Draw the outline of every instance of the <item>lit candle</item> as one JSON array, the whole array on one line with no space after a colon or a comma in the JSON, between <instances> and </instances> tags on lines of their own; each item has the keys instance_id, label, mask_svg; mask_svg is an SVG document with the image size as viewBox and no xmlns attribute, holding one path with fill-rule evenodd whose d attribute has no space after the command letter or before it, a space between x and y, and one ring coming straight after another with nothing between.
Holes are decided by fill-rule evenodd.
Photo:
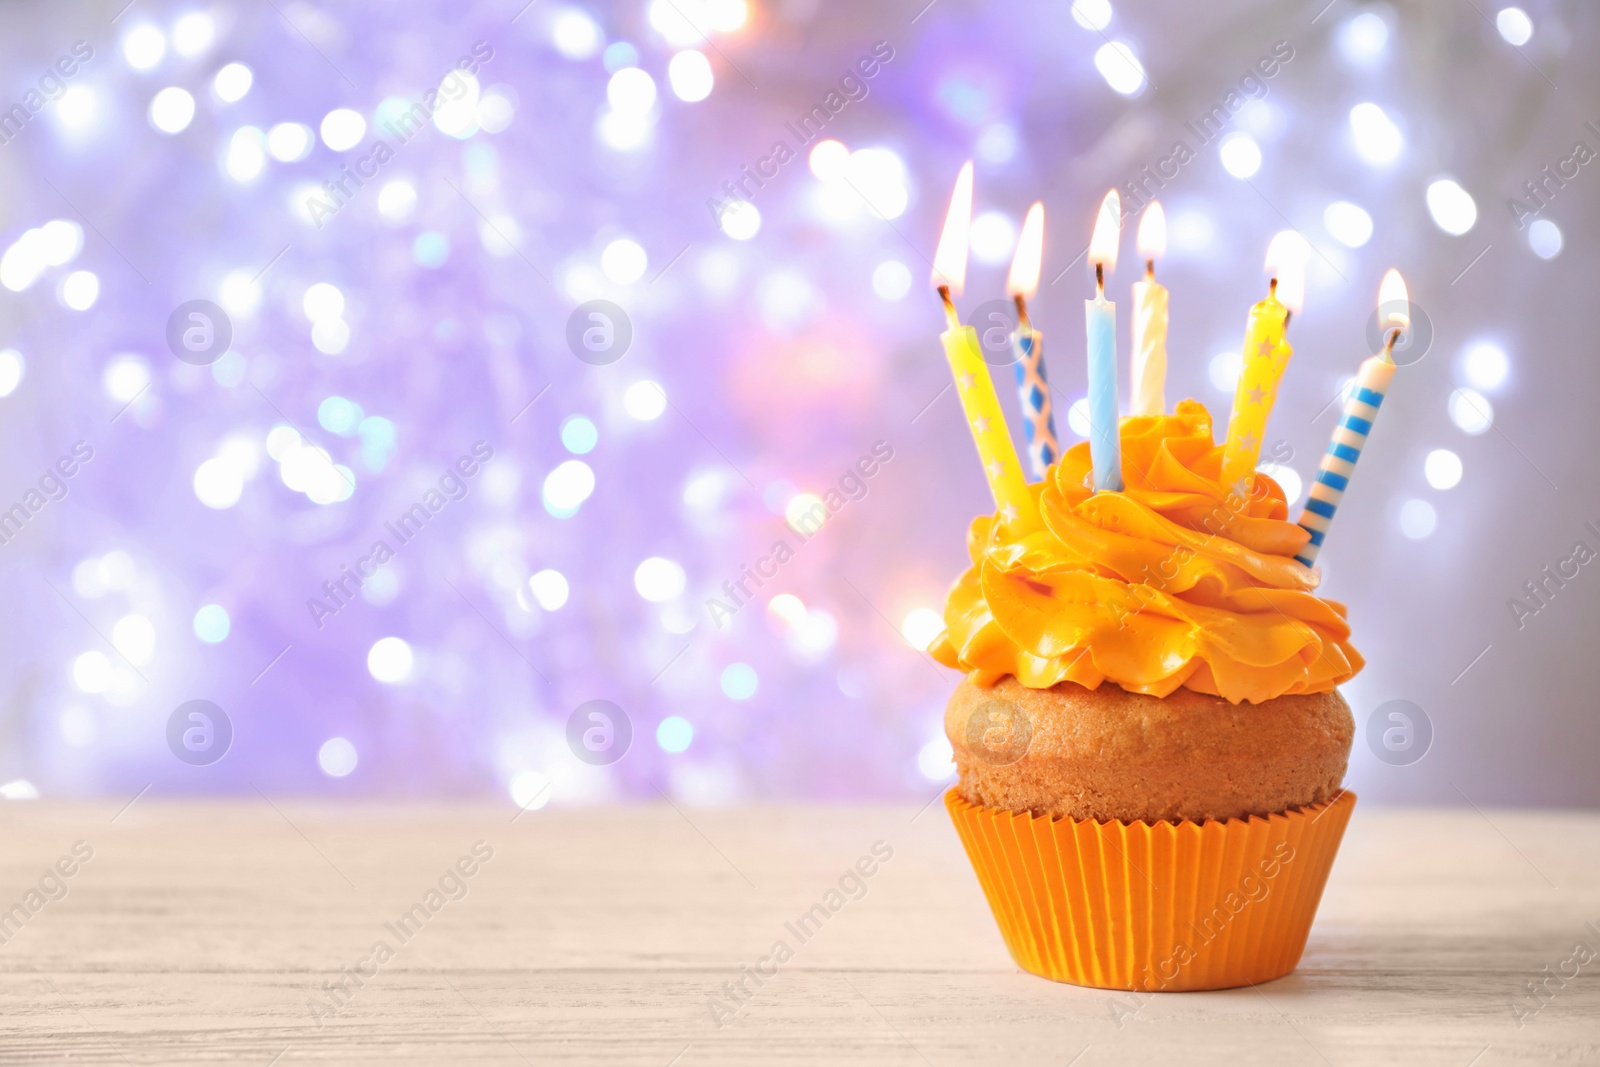
<instances>
[{"instance_id":1,"label":"lit candle","mask_svg":"<svg viewBox=\"0 0 1600 1067\"><path fill-rule=\"evenodd\" d=\"M1088 362L1088 397L1090 421L1090 446L1095 491L1120 491L1123 487L1118 419L1115 303L1104 299L1105 276L1114 271L1120 227L1120 197L1114 189L1103 200L1094 226L1088 257L1095 270L1096 292L1094 299L1085 301Z\"/></svg>"},{"instance_id":2,"label":"lit candle","mask_svg":"<svg viewBox=\"0 0 1600 1067\"><path fill-rule=\"evenodd\" d=\"M1410 326L1407 288L1398 272L1391 269L1385 274L1378 294L1379 317L1386 337L1381 351L1363 362L1321 464L1298 524L1310 533L1310 539L1296 559L1306 567L1314 564L1334 515L1349 482L1395 372L1392 350L1401 332Z\"/></svg>"},{"instance_id":3,"label":"lit candle","mask_svg":"<svg viewBox=\"0 0 1600 1067\"><path fill-rule=\"evenodd\" d=\"M1003 525L1029 527L1037 524L1038 515L1006 423L974 328L961 325L952 300L964 287L972 198L973 169L969 160L959 173L943 230L934 257L932 279L943 305L948 328L940 337L956 384L959 398Z\"/></svg>"},{"instance_id":4,"label":"lit candle","mask_svg":"<svg viewBox=\"0 0 1600 1067\"><path fill-rule=\"evenodd\" d=\"M1275 401L1279 382L1293 352L1285 337L1288 319L1303 306L1305 266L1309 250L1304 238L1290 230L1275 235L1267 251L1266 268L1272 277L1267 298L1250 308L1242 355L1242 363L1220 471L1222 485L1246 496L1251 491L1266 425Z\"/></svg>"},{"instance_id":5,"label":"lit candle","mask_svg":"<svg viewBox=\"0 0 1600 1067\"><path fill-rule=\"evenodd\" d=\"M1143 212L1137 235L1138 254L1146 261L1145 279L1133 283L1132 358L1132 393L1131 414L1153 416L1165 414L1164 384L1167 366L1166 340L1168 331L1168 290L1155 281L1155 260L1166 253L1166 227L1163 209L1158 201L1151 201Z\"/></svg>"},{"instance_id":6,"label":"lit candle","mask_svg":"<svg viewBox=\"0 0 1600 1067\"><path fill-rule=\"evenodd\" d=\"M1042 351L1042 334L1031 326L1025 302L1037 292L1041 269L1044 213L1042 203L1035 202L1026 216L1007 281L1007 292L1014 299L1019 325L1011 337L1015 360L1014 367L1024 420L1029 457L1034 477L1042 479L1060 452L1053 419L1053 411Z\"/></svg>"}]
</instances>

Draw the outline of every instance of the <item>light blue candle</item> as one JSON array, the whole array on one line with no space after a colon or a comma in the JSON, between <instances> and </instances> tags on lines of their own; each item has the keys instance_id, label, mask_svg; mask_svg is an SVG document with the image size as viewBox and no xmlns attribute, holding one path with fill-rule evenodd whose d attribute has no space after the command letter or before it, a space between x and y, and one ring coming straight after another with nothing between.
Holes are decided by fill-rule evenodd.
<instances>
[{"instance_id":1,"label":"light blue candle","mask_svg":"<svg viewBox=\"0 0 1600 1067\"><path fill-rule=\"evenodd\" d=\"M1121 491L1123 487L1118 420L1116 337L1116 304L1105 299L1102 291L1093 299L1086 301L1088 368L1088 397L1090 421L1090 444L1095 491Z\"/></svg>"},{"instance_id":2,"label":"light blue candle","mask_svg":"<svg viewBox=\"0 0 1600 1067\"><path fill-rule=\"evenodd\" d=\"M1120 197L1115 189L1104 198L1096 219L1088 252L1088 261L1095 271L1096 293L1094 299L1086 301L1088 396L1090 423L1090 444L1095 491L1121 491L1123 487L1120 453L1116 344L1116 305L1104 297L1106 279L1115 269L1120 231Z\"/></svg>"}]
</instances>

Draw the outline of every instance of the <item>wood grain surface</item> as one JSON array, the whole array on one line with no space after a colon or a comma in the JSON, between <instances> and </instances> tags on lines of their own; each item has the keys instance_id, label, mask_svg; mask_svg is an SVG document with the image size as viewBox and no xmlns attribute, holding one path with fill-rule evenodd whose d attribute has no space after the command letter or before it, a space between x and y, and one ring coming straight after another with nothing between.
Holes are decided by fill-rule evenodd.
<instances>
[{"instance_id":1,"label":"wood grain surface","mask_svg":"<svg viewBox=\"0 0 1600 1067\"><path fill-rule=\"evenodd\" d=\"M698 810L671 806L523 812L492 806L330 806L262 796L243 802L152 800L65 805L18 801L0 806L0 1064L635 1064L658 1067L710 1064L1330 1064L1472 1065L1600 1062L1600 957L1580 965L1579 943L1600 951L1600 814L1357 808L1299 971L1258 989L1132 997L1050 983L1020 972L1008 957L942 806ZM839 906L813 928L793 925L816 904Z\"/></svg>"}]
</instances>

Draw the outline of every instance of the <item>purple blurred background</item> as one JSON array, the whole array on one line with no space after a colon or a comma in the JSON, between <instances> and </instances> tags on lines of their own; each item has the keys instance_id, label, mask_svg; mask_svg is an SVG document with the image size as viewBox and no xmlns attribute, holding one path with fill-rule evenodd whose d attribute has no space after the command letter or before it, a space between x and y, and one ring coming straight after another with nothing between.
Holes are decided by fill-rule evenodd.
<instances>
[{"instance_id":1,"label":"purple blurred background","mask_svg":"<svg viewBox=\"0 0 1600 1067\"><path fill-rule=\"evenodd\" d=\"M955 171L977 159L977 216L964 312L999 296L1021 217L1035 198L1047 205L1046 282L1035 302L1061 418L1084 392L1081 251L1104 190L1159 174L1181 140L1194 154L1159 190L1173 233L1159 276L1173 291L1168 402L1192 395L1226 417L1246 307L1264 292L1260 257L1274 231L1298 228L1317 253L1271 433L1293 451L1277 475L1298 502L1334 425L1329 404L1365 355L1379 276L1398 266L1434 334L1425 358L1402 369L1323 556L1326 594L1347 602L1368 669L1346 688L1360 725L1349 782L1377 802L1596 804L1600 736L1586 679L1600 601L1573 542L1600 549L1592 340L1579 324L1595 265L1595 177L1573 142L1600 149L1592 5L1304 5L1054 2L849 4L816 0L640 0L624 3L219 4L121 1L7 7L0 123L0 510L22 506L1 532L0 777L6 797L298 791L333 796L498 796L533 807L665 794L684 802L931 797L950 774L940 710L956 678L921 654L987 492L948 385L928 265ZM1425 757L1379 759L1366 721L1390 700L1410 700L1432 726ZM593 766L568 719L591 699L620 707L633 736L619 760ZM189 700L212 701L232 726L222 759L179 759ZM784 523L876 450L872 477L845 481L830 519L806 541ZM1128 231L1111 295L1124 302L1138 266ZM796 124L815 107L827 124L810 138ZM1015 418L1009 369L995 379Z\"/></svg>"}]
</instances>

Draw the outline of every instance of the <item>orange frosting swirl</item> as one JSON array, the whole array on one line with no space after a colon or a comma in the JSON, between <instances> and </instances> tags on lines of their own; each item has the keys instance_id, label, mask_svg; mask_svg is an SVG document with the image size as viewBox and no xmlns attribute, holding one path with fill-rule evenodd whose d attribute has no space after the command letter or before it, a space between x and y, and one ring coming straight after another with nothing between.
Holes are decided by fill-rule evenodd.
<instances>
[{"instance_id":1,"label":"orange frosting swirl","mask_svg":"<svg viewBox=\"0 0 1600 1067\"><path fill-rule=\"evenodd\" d=\"M1000 525L992 515L974 519L967 538L973 565L957 580L946 601L945 630L929 649L938 662L968 672L975 684L992 685L1008 674L1034 689L1070 680L1092 689L1108 679L1127 690L1163 697L1181 686L1229 700L1259 702L1281 695L1330 691L1354 675L1365 663L1350 643L1345 606L1314 595L1319 576L1293 559L1310 535L1288 519L1284 492L1269 476L1257 474L1251 493L1219 485L1223 447L1214 443L1211 416L1203 405L1186 399L1174 415L1126 417L1121 422L1124 491L1094 493L1090 488L1091 459L1087 441L1070 449L1035 490L1041 519L1033 526Z\"/></svg>"}]
</instances>

